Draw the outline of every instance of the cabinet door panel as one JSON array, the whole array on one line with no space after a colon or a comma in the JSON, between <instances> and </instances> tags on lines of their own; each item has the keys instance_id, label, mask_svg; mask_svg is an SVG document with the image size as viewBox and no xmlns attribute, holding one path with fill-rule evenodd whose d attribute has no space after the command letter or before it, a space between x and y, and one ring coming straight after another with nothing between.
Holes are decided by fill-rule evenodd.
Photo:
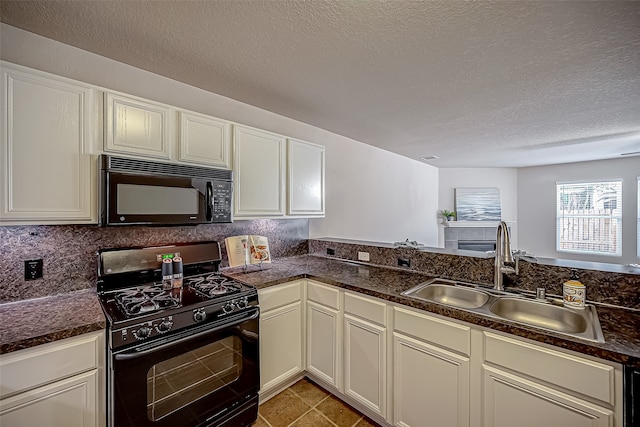
<instances>
[{"instance_id":1,"label":"cabinet door panel","mask_svg":"<svg viewBox=\"0 0 640 427\"><path fill-rule=\"evenodd\" d=\"M329 384L339 388L339 374L338 370L339 362L339 349L338 345L339 341L338 329L339 321L339 312L312 302L307 302L307 370Z\"/></svg>"},{"instance_id":2,"label":"cabinet door panel","mask_svg":"<svg viewBox=\"0 0 640 427\"><path fill-rule=\"evenodd\" d=\"M230 141L230 124L226 121L194 113L180 112L180 153L179 160L187 162L226 168L230 168L230 150L231 146Z\"/></svg>"},{"instance_id":3,"label":"cabinet door panel","mask_svg":"<svg viewBox=\"0 0 640 427\"><path fill-rule=\"evenodd\" d=\"M98 406L96 396L98 370L93 370L88 372L32 390L0 401L0 424L4 427L21 427L28 426L51 427L96 427L98 423Z\"/></svg>"},{"instance_id":4,"label":"cabinet door panel","mask_svg":"<svg viewBox=\"0 0 640 427\"><path fill-rule=\"evenodd\" d=\"M260 339L261 393L278 385L287 379L303 371L302 344L302 302L298 302L263 313L260 320Z\"/></svg>"},{"instance_id":5,"label":"cabinet door panel","mask_svg":"<svg viewBox=\"0 0 640 427\"><path fill-rule=\"evenodd\" d=\"M469 359L403 335L394 332L394 367L393 378L395 425L417 427L469 427Z\"/></svg>"},{"instance_id":6,"label":"cabinet door panel","mask_svg":"<svg viewBox=\"0 0 640 427\"><path fill-rule=\"evenodd\" d=\"M324 159L325 149L321 146L301 141L288 140L288 215L311 216L323 216L325 212L324 201L324 176L325 166Z\"/></svg>"},{"instance_id":7,"label":"cabinet door panel","mask_svg":"<svg viewBox=\"0 0 640 427\"><path fill-rule=\"evenodd\" d=\"M235 210L234 215L238 217L256 217L283 216L285 212L284 205L284 197L285 149L285 140L282 136L259 130L236 125L234 125L234 164Z\"/></svg>"},{"instance_id":8,"label":"cabinet door panel","mask_svg":"<svg viewBox=\"0 0 640 427\"><path fill-rule=\"evenodd\" d=\"M365 405L378 414L384 417L386 413L386 337L386 328L381 327L358 319L345 314L344 319L344 385L345 393Z\"/></svg>"},{"instance_id":9,"label":"cabinet door panel","mask_svg":"<svg viewBox=\"0 0 640 427\"><path fill-rule=\"evenodd\" d=\"M41 221L54 223L73 222L96 222L95 207L92 197L95 180L91 165L90 146L93 104L93 92L90 88L72 84L64 79L59 80L47 78L37 73L31 74L2 69L3 100L7 108L2 117L6 131L2 133L1 153L3 181L2 190L2 209L0 219L11 221Z\"/></svg>"},{"instance_id":10,"label":"cabinet door panel","mask_svg":"<svg viewBox=\"0 0 640 427\"><path fill-rule=\"evenodd\" d=\"M609 410L580 399L488 366L483 365L483 427L530 427L551 426L574 427L607 427L613 425L613 413Z\"/></svg>"},{"instance_id":11,"label":"cabinet door panel","mask_svg":"<svg viewBox=\"0 0 640 427\"><path fill-rule=\"evenodd\" d=\"M105 100L106 104L105 137L105 151L109 151L168 159L170 156L168 136L169 134L168 123L171 110L167 107L136 99L108 93Z\"/></svg>"}]
</instances>

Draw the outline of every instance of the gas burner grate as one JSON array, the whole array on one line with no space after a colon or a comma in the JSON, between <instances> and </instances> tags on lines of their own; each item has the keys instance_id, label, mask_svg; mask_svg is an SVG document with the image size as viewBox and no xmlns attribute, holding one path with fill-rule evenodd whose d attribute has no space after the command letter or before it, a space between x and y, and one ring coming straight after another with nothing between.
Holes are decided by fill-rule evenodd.
<instances>
[{"instance_id":1,"label":"gas burner grate","mask_svg":"<svg viewBox=\"0 0 640 427\"><path fill-rule=\"evenodd\" d=\"M207 276L201 276L187 279L187 285L193 288L199 293L207 298L214 298L219 296L231 294L239 292L242 290L242 285L227 278L216 274L212 274Z\"/></svg>"},{"instance_id":2,"label":"gas burner grate","mask_svg":"<svg viewBox=\"0 0 640 427\"><path fill-rule=\"evenodd\" d=\"M164 290L161 286L155 285L124 290L119 292L115 295L115 299L119 306L123 309L126 314L130 316L153 312L163 309L178 307L180 304L179 300L169 292Z\"/></svg>"}]
</instances>

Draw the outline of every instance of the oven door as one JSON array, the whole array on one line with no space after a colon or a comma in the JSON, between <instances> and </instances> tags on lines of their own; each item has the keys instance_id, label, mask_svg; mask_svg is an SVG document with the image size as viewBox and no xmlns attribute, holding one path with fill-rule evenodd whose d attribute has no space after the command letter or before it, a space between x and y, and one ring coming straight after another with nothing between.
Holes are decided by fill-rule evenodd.
<instances>
[{"instance_id":1,"label":"oven door","mask_svg":"<svg viewBox=\"0 0 640 427\"><path fill-rule=\"evenodd\" d=\"M203 179L162 175L142 175L113 172L105 172L103 187L103 208L101 225L129 225L133 224L148 225L170 225L211 223L213 219L213 182Z\"/></svg>"},{"instance_id":2,"label":"oven door","mask_svg":"<svg viewBox=\"0 0 640 427\"><path fill-rule=\"evenodd\" d=\"M193 331L172 336L156 342L112 354L111 359L109 386L110 425L120 427L143 427L147 426L168 427L180 427L208 425L218 425L216 421L231 418L238 419L238 411L254 413L249 422L235 425L249 425L257 418L257 395L259 387L259 349L258 345L259 321L259 308L222 325L213 324ZM251 400L256 403L248 405Z\"/></svg>"}]
</instances>

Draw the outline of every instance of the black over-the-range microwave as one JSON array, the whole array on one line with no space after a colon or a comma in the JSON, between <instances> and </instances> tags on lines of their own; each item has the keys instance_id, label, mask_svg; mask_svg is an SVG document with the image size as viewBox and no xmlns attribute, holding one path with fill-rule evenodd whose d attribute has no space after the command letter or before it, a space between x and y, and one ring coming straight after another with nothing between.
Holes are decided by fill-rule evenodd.
<instances>
[{"instance_id":1,"label":"black over-the-range microwave","mask_svg":"<svg viewBox=\"0 0 640 427\"><path fill-rule=\"evenodd\" d=\"M233 190L233 172L229 170L143 160L105 155L99 157L100 171L100 225L105 226L130 225L190 225L232 222Z\"/></svg>"}]
</instances>

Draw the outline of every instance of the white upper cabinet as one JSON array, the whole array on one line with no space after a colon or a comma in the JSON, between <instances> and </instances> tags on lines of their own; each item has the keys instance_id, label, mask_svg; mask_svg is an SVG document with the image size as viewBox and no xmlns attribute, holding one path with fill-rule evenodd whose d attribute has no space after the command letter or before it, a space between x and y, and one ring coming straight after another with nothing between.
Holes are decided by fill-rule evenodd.
<instances>
[{"instance_id":1,"label":"white upper cabinet","mask_svg":"<svg viewBox=\"0 0 640 427\"><path fill-rule=\"evenodd\" d=\"M111 152L148 156L157 158L170 159L171 154L170 149L171 109L166 106L137 98L107 93L105 97L105 135L104 151Z\"/></svg>"},{"instance_id":2,"label":"white upper cabinet","mask_svg":"<svg viewBox=\"0 0 640 427\"><path fill-rule=\"evenodd\" d=\"M2 133L0 143L0 172L2 181L0 187L0 223L8 225L23 224L35 224L93 223L97 221L96 196L96 176L91 154L92 141L95 121L94 108L94 90L89 86L67 79L3 62L0 66L2 81L2 119Z\"/></svg>"},{"instance_id":3,"label":"white upper cabinet","mask_svg":"<svg viewBox=\"0 0 640 427\"><path fill-rule=\"evenodd\" d=\"M325 170L325 150L323 146L296 140L288 139L288 205L287 214L293 216L324 216L325 212L324 200Z\"/></svg>"},{"instance_id":4,"label":"white upper cabinet","mask_svg":"<svg viewBox=\"0 0 640 427\"><path fill-rule=\"evenodd\" d=\"M180 111L179 113L180 135L179 161L230 169L231 167L231 138L230 123L226 121L197 113Z\"/></svg>"},{"instance_id":5,"label":"white upper cabinet","mask_svg":"<svg viewBox=\"0 0 640 427\"><path fill-rule=\"evenodd\" d=\"M286 150L285 137L270 132L234 124L233 157L234 175L234 216L239 219L244 218L276 217L285 216L285 168Z\"/></svg>"},{"instance_id":6,"label":"white upper cabinet","mask_svg":"<svg viewBox=\"0 0 640 427\"><path fill-rule=\"evenodd\" d=\"M239 219L292 216L307 217L325 216L324 196L325 178L324 146L288 138L285 145L285 137L280 135L240 125L234 125L233 158L233 167L235 174L235 209L234 216Z\"/></svg>"}]
</instances>

